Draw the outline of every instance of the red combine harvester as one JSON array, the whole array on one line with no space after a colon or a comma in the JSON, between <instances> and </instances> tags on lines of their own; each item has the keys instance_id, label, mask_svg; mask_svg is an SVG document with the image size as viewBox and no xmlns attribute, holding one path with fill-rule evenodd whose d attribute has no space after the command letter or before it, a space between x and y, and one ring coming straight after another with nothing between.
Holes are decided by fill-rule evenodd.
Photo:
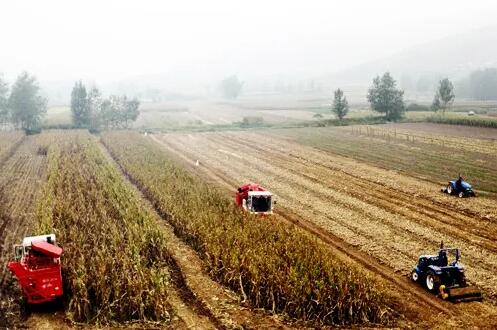
<instances>
[{"instance_id":1,"label":"red combine harvester","mask_svg":"<svg viewBox=\"0 0 497 330\"><path fill-rule=\"evenodd\" d=\"M56 243L54 234L23 238L22 245L15 245L15 261L8 262L8 267L18 280L25 296L28 304L38 304L53 301L63 294L61 270L60 257L63 251Z\"/></svg>"},{"instance_id":2,"label":"red combine harvester","mask_svg":"<svg viewBox=\"0 0 497 330\"><path fill-rule=\"evenodd\" d=\"M243 209L253 214L260 214L264 215L268 214L272 214L273 203L272 198L272 194L264 188L258 184L246 184L239 187L235 195L235 201L237 205L243 207Z\"/></svg>"}]
</instances>

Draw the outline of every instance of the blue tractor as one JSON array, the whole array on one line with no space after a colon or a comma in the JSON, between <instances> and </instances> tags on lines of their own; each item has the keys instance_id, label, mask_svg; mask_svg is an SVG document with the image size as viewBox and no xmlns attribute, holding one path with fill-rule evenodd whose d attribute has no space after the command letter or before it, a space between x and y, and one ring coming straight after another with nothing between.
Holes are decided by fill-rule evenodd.
<instances>
[{"instance_id":1,"label":"blue tractor","mask_svg":"<svg viewBox=\"0 0 497 330\"><path fill-rule=\"evenodd\" d=\"M455 302L482 300L482 295L479 289L473 286L468 286L466 280L464 267L460 262L460 251L456 248L443 248L443 242L437 255L424 255L420 256L417 264L411 273L411 279L416 282L425 286L430 292L437 293L442 299L446 299Z\"/></svg>"},{"instance_id":2,"label":"blue tractor","mask_svg":"<svg viewBox=\"0 0 497 330\"><path fill-rule=\"evenodd\" d=\"M460 176L458 180L449 181L448 185L446 187L442 188L442 192L447 193L450 195L456 195L461 198L466 197L474 197L476 196L474 190L473 192L472 186L461 177Z\"/></svg>"}]
</instances>

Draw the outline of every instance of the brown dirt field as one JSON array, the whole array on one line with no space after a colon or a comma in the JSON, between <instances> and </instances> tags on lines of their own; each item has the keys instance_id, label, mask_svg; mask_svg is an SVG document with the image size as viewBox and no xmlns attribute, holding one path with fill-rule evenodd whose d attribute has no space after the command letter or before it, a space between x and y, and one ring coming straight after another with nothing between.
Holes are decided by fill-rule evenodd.
<instances>
[{"instance_id":1,"label":"brown dirt field","mask_svg":"<svg viewBox=\"0 0 497 330\"><path fill-rule=\"evenodd\" d=\"M497 244L493 238L497 236L497 206L494 200L483 198L461 200L440 194L438 185L358 162L354 160L321 151L266 134L241 132L237 133L207 133L190 135L170 134L152 138L191 164L198 159L201 165L195 171L213 175L233 190L237 184L249 181L261 183L272 191L278 199L277 209L289 213L286 218L293 218L321 234L344 241L344 253L353 254L357 251L371 260L355 260L374 272L388 272L381 275L394 286L400 285L397 291L409 290L414 292L415 298L406 294L406 301L421 300L420 304L429 306L433 310L424 313L436 318L439 312L448 313L451 327L475 325L497 325L497 276L494 271L497 265ZM486 297L484 303L452 304L441 301L409 283L407 276L420 255L435 252L441 240L447 245L461 247L469 281L481 287Z\"/></svg>"},{"instance_id":2,"label":"brown dirt field","mask_svg":"<svg viewBox=\"0 0 497 330\"><path fill-rule=\"evenodd\" d=\"M412 132L425 133L431 133L435 135L471 138L474 139L482 139L497 140L497 129L493 128L474 127L459 125L449 125L430 123L403 123L399 124L394 124L378 125L378 127L392 129L404 129Z\"/></svg>"},{"instance_id":3,"label":"brown dirt field","mask_svg":"<svg viewBox=\"0 0 497 330\"><path fill-rule=\"evenodd\" d=\"M178 296L171 303L179 318L184 321L187 329L207 329L211 328L234 329L291 329L282 320L275 316L271 316L265 312L252 310L238 299L238 295L214 281L206 274L203 264L197 253L175 235L173 228L167 222L167 214L160 214L147 198L131 181L127 175L123 173L130 187L134 189L144 205L150 213L154 215L160 228L166 236L169 251L177 265L175 277L181 277L178 289ZM101 149L115 167L121 170L120 166L113 160L111 155L102 144Z\"/></svg>"},{"instance_id":4,"label":"brown dirt field","mask_svg":"<svg viewBox=\"0 0 497 330\"><path fill-rule=\"evenodd\" d=\"M392 124L369 126L360 126L342 127L337 129L341 131L350 132L382 140L414 141L426 144L436 145L457 150L463 150L491 155L497 155L497 129L485 128L468 127L437 124L426 124L414 123L412 124Z\"/></svg>"},{"instance_id":5,"label":"brown dirt field","mask_svg":"<svg viewBox=\"0 0 497 330\"><path fill-rule=\"evenodd\" d=\"M275 130L269 131L265 134L279 137L294 142L312 147L333 154L355 159L387 170L393 170L426 181L442 185L447 185L447 181L461 174L472 183L479 194L497 197L497 152L493 153L491 149L495 149L495 142L488 140L470 140L466 144L462 138L421 136L421 133L413 134L402 134L393 130L380 129L375 126L350 126L346 127L304 128ZM484 148L485 143L494 144ZM473 145L483 142L477 148Z\"/></svg>"}]
</instances>

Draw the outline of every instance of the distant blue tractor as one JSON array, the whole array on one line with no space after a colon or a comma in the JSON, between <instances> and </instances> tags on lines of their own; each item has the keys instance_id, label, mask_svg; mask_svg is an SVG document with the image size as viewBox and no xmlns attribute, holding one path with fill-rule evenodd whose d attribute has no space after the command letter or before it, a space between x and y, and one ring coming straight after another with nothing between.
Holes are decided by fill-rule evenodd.
<instances>
[{"instance_id":1,"label":"distant blue tractor","mask_svg":"<svg viewBox=\"0 0 497 330\"><path fill-rule=\"evenodd\" d=\"M475 197L476 195L474 191L473 192L472 187L468 182L464 181L461 177L457 180L450 181L446 187L442 188L442 192L447 193L450 195L456 195L461 198L466 197Z\"/></svg>"},{"instance_id":2,"label":"distant blue tractor","mask_svg":"<svg viewBox=\"0 0 497 330\"><path fill-rule=\"evenodd\" d=\"M451 248L443 248L443 243L437 255L423 255L419 257L418 263L411 273L411 279L415 282L422 284L431 292L439 294L442 299L450 300L455 302L481 300L482 296L481 292L475 287L468 286L466 282L465 271L464 267L460 262L460 253L459 249Z\"/></svg>"}]
</instances>

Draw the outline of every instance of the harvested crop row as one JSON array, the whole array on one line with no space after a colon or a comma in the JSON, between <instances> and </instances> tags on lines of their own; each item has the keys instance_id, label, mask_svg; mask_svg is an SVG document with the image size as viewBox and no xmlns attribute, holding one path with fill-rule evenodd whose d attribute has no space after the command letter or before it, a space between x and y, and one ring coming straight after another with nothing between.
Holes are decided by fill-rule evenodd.
<instances>
[{"instance_id":1,"label":"harvested crop row","mask_svg":"<svg viewBox=\"0 0 497 330\"><path fill-rule=\"evenodd\" d=\"M167 217L178 233L202 255L212 276L245 296L257 307L261 307L280 313L286 313L292 317L330 324L378 322L388 322L391 313L387 306L388 302L382 287L365 272L335 257L316 240L298 229L272 220L250 216L240 211L218 190L190 174L168 158L160 148L137 134L120 132L103 135L103 141L124 170L145 192L154 202L156 207Z\"/></svg>"},{"instance_id":2,"label":"harvested crop row","mask_svg":"<svg viewBox=\"0 0 497 330\"><path fill-rule=\"evenodd\" d=\"M437 247L441 239L447 244L462 249L469 280L482 288L489 298L495 297L495 267L497 260L494 252L483 248L475 235L484 234L483 227L491 228L497 219L495 201L487 198L467 199L454 198L440 193L438 186L342 157L273 137L268 133L245 132L241 133L222 133L184 134L168 134L150 137L155 141L191 166L191 170L208 176L223 187L225 182L259 182L270 188L278 200L277 210L283 208L308 223L314 224L374 257L391 268L391 272L405 279L420 254L424 254ZM465 321L478 315L486 320L487 324L496 325L494 299L484 299L490 303L449 306L465 316L456 318ZM450 221L451 226L443 226L444 221ZM494 242L488 242L484 245L495 246ZM474 232L475 226L483 229ZM193 166L198 159L200 166ZM443 214L452 214L444 219Z\"/></svg>"},{"instance_id":3,"label":"harvested crop row","mask_svg":"<svg viewBox=\"0 0 497 330\"><path fill-rule=\"evenodd\" d=\"M90 135L83 132L52 134L53 143L49 147L48 154L49 162L48 179L38 206L38 233L55 232L64 249L63 274L67 300L67 311L70 319L82 322L99 323L122 322L134 320L144 321L149 320L167 322L170 318L170 307L167 302L168 292L171 282L169 269L170 257L167 252L165 239L152 217L133 197L133 193L123 182L118 171L109 164Z\"/></svg>"},{"instance_id":4,"label":"harvested crop row","mask_svg":"<svg viewBox=\"0 0 497 330\"><path fill-rule=\"evenodd\" d=\"M30 232L36 210L36 197L45 175L46 163L46 157L38 152L41 141L31 136L21 140L16 140L15 144L20 143L19 147L14 151L10 157L5 158L0 170L0 262L1 266L0 271L0 325L15 328L20 319L19 299L20 295L17 285L5 265L13 256L12 245L20 243L23 237ZM18 134L19 138L24 135Z\"/></svg>"},{"instance_id":5,"label":"harvested crop row","mask_svg":"<svg viewBox=\"0 0 497 330\"><path fill-rule=\"evenodd\" d=\"M13 131L11 132L0 132L0 163L5 160L5 159L9 154L14 147L20 143L24 135L22 132L17 131Z\"/></svg>"},{"instance_id":6,"label":"harvested crop row","mask_svg":"<svg viewBox=\"0 0 497 330\"><path fill-rule=\"evenodd\" d=\"M400 126L396 126L392 129L387 125L379 125L375 126L358 126L344 127L336 128L344 133L351 133L356 136L360 136L377 139L383 142L407 143L418 143L442 146L442 147L449 148L455 152L463 150L471 152L493 155L497 154L497 141L490 139L482 139L471 137L453 136L432 132L431 133L405 129Z\"/></svg>"},{"instance_id":7,"label":"harvested crop row","mask_svg":"<svg viewBox=\"0 0 497 330\"><path fill-rule=\"evenodd\" d=\"M468 179L479 189L491 192L497 192L496 184L497 178L497 157L493 154L477 152L476 150L459 149L446 145L407 141L397 139L383 140L366 136L359 136L343 129L331 128L317 128L312 130L307 129L279 130L270 135L289 138L299 143L317 148L321 150L367 162L376 166L401 171L439 183L446 183L449 178L455 177L460 173Z\"/></svg>"},{"instance_id":8,"label":"harvested crop row","mask_svg":"<svg viewBox=\"0 0 497 330\"><path fill-rule=\"evenodd\" d=\"M313 149L254 133L232 133L200 134L189 137L182 135L163 135L164 140L167 144L192 155L191 159L200 159L200 164L220 170L226 177L241 182L246 181L265 182L284 204L294 212L326 229L397 270L408 273L419 255L425 253L428 246L437 246L441 240L449 244L453 244L463 249L470 280L487 290L488 295L495 295L495 285L497 278L494 271L497 261L494 252L497 245L489 237L497 232L495 223L497 209L493 200L482 198L470 201L451 198L439 193L437 187L352 161L348 159L326 154ZM246 140L259 141L256 146L246 144ZM412 197L413 191L424 192L422 196ZM471 211L471 216L465 215L466 211ZM453 210L462 210L460 215ZM477 217L477 212L481 212L482 216Z\"/></svg>"}]
</instances>

